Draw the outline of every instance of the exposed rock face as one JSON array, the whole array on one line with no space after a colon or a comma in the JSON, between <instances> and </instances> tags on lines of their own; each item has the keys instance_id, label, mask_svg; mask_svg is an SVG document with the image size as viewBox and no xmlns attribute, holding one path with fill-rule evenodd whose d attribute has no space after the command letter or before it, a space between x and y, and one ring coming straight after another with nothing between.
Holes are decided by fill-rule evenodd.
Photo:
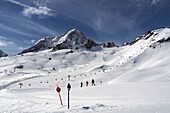
<instances>
[{"instance_id":1,"label":"exposed rock face","mask_svg":"<svg viewBox=\"0 0 170 113\"><path fill-rule=\"evenodd\" d=\"M38 41L37 42L35 45L29 48L24 50L20 53L18 54L21 54L31 52L36 52L47 49L51 49L53 47L52 44L52 39L55 37L48 37L41 39Z\"/></svg>"},{"instance_id":2,"label":"exposed rock face","mask_svg":"<svg viewBox=\"0 0 170 113\"><path fill-rule=\"evenodd\" d=\"M107 43L103 43L102 45L104 48L108 48L115 47L116 46L114 42L105 42Z\"/></svg>"},{"instance_id":3,"label":"exposed rock face","mask_svg":"<svg viewBox=\"0 0 170 113\"><path fill-rule=\"evenodd\" d=\"M0 57L5 57L9 55L0 50Z\"/></svg>"},{"instance_id":4,"label":"exposed rock face","mask_svg":"<svg viewBox=\"0 0 170 113\"><path fill-rule=\"evenodd\" d=\"M97 46L98 44L92 40L85 37L83 33L75 29L71 30L64 35L65 36L54 38L53 41L53 51L63 49L91 49L93 47Z\"/></svg>"}]
</instances>

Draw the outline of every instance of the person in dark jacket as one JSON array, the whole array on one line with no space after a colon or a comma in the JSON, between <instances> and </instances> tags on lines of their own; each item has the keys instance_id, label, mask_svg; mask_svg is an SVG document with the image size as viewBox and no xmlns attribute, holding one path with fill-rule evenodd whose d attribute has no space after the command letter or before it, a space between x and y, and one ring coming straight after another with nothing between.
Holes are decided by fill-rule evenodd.
<instances>
[{"instance_id":1,"label":"person in dark jacket","mask_svg":"<svg viewBox=\"0 0 170 113\"><path fill-rule=\"evenodd\" d=\"M88 85L88 81L86 81L86 88Z\"/></svg>"},{"instance_id":2,"label":"person in dark jacket","mask_svg":"<svg viewBox=\"0 0 170 113\"><path fill-rule=\"evenodd\" d=\"M83 82L81 82L80 85L80 87L83 87Z\"/></svg>"},{"instance_id":3,"label":"person in dark jacket","mask_svg":"<svg viewBox=\"0 0 170 113\"><path fill-rule=\"evenodd\" d=\"M96 80L92 79L92 86L95 86L95 81Z\"/></svg>"}]
</instances>

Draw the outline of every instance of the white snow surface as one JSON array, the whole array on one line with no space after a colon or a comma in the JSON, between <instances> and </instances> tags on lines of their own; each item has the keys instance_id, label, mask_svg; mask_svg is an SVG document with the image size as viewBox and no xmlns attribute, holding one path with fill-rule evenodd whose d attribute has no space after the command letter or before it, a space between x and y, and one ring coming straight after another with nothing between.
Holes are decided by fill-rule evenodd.
<instances>
[{"instance_id":1,"label":"white snow surface","mask_svg":"<svg viewBox=\"0 0 170 113\"><path fill-rule=\"evenodd\" d=\"M169 69L170 65L170 42L158 43L156 42L162 39L166 39L170 37L170 28L163 28L165 29L154 30L154 32L158 34L152 36L147 39L141 39L132 45L129 45L121 47L107 48L97 51L87 51L77 50L72 53L69 49L52 52L50 50L46 50L35 53L27 53L22 55L0 58L0 109L0 113L170 113L170 73ZM67 109L67 95L68 93L66 88L68 81L72 87L70 93L70 110ZM61 89L61 96L63 103L63 107L60 103L59 95L56 91L56 87L57 83ZM91 80L95 79L96 86L91 86ZM24 69L17 68L13 68L22 65ZM89 84L86 88L85 82L88 80ZM80 82L83 82L83 88L80 87ZM68 75L71 75L69 82L68 80ZM22 84L21 88L18 84Z\"/></svg>"}]
</instances>

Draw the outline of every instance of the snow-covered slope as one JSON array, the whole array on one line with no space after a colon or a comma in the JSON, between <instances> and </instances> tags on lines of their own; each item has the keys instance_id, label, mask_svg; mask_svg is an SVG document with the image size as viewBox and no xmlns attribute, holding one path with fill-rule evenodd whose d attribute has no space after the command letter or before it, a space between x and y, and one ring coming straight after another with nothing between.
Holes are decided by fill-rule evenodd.
<instances>
[{"instance_id":1,"label":"snow-covered slope","mask_svg":"<svg viewBox=\"0 0 170 113\"><path fill-rule=\"evenodd\" d=\"M168 68L170 67L169 62L170 59L169 54L170 56L169 52L170 52L168 48L170 47L170 29L168 28L162 28L164 29L160 29L151 31L144 35L140 37L140 40L138 37L136 42L126 46L124 50L126 50L128 55L127 55L131 60L121 67L129 67L130 64L130 72L128 69L128 71L112 81L155 81L161 82L164 81L169 81L169 73ZM131 49L131 51L127 50L130 49Z\"/></svg>"},{"instance_id":2,"label":"snow-covered slope","mask_svg":"<svg viewBox=\"0 0 170 113\"><path fill-rule=\"evenodd\" d=\"M93 51L70 49L65 49L54 51L52 51L53 48L33 53L27 53L17 56L0 58L0 100L1 101L0 108L1 112L38 112L67 113L67 91L66 87L68 80L68 75L71 75L71 81L69 81L72 85L71 94L71 108L70 112L77 113L85 112L88 113L142 113L170 113L170 73L169 69L170 65L170 44L169 40L170 36L170 28L163 28L161 29L155 30L148 32L144 35L139 37L133 42L121 47L103 48L97 51ZM57 84L62 88L61 93L63 100L64 106L60 106L59 98L56 96L59 95L55 92L56 84ZM61 38L56 38L55 43L56 45L65 42L69 44L75 44L69 41L65 36ZM96 83L95 87L91 87L91 79L95 79ZM85 81L89 81L89 87L85 86ZM83 82L83 87L80 89L80 82ZM52 37L52 41L48 42L55 42ZM73 35L73 39L77 39Z\"/></svg>"},{"instance_id":3,"label":"snow-covered slope","mask_svg":"<svg viewBox=\"0 0 170 113\"><path fill-rule=\"evenodd\" d=\"M0 57L5 57L9 55L0 50Z\"/></svg>"}]
</instances>

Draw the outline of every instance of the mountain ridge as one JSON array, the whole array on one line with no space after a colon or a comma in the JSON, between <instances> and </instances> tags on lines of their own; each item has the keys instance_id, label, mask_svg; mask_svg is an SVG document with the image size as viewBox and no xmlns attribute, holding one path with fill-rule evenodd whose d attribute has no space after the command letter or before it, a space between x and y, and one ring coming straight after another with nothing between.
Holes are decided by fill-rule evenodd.
<instances>
[{"instance_id":1,"label":"mountain ridge","mask_svg":"<svg viewBox=\"0 0 170 113\"><path fill-rule=\"evenodd\" d=\"M140 35L132 41L129 43L125 43L121 46L124 46L129 45L130 46L137 42L141 40L146 40L150 38L151 37L158 35L159 32L166 29L170 30L170 27L163 27L159 29L151 30L150 30L145 33L146 34ZM164 42L169 40L170 37L166 39L163 38L159 40L156 41L159 42L159 41L162 42L164 41ZM153 38L152 40L154 40ZM161 41L161 40L162 40L163 41Z\"/></svg>"},{"instance_id":2,"label":"mountain ridge","mask_svg":"<svg viewBox=\"0 0 170 113\"><path fill-rule=\"evenodd\" d=\"M113 42L108 42L100 44L99 44L92 40L86 37L83 33L78 30L74 29L71 30L68 31L68 32L64 34L59 36L47 37L41 39L36 42L35 45L29 48L24 50L20 53L18 54L23 54L29 52L37 52L42 50L51 49L53 50L51 51L54 51L64 49L73 49L75 50L80 49L84 49L89 50L96 47L106 47L106 48L118 46Z\"/></svg>"}]
</instances>

